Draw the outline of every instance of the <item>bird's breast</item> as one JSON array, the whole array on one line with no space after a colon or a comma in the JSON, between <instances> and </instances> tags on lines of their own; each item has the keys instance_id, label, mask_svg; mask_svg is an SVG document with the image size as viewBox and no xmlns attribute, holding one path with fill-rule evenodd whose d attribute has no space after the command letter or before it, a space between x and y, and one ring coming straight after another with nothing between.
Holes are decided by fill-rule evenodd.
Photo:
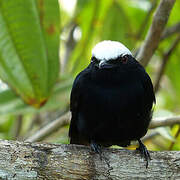
<instances>
[{"instance_id":1,"label":"bird's breast","mask_svg":"<svg viewBox=\"0 0 180 180\"><path fill-rule=\"evenodd\" d=\"M100 72L96 73L96 76L92 76L92 77L88 83L87 93L85 94L84 95L84 103L88 103L88 107L89 106L91 111L95 111L101 113L105 113L105 114L117 112L121 111L124 112L125 110L132 109L132 107L136 107L141 106L141 102L143 98L144 94L144 91L142 85L137 76L136 73L131 73L114 71L110 73L106 71L102 71L104 72Z\"/></svg>"}]
</instances>

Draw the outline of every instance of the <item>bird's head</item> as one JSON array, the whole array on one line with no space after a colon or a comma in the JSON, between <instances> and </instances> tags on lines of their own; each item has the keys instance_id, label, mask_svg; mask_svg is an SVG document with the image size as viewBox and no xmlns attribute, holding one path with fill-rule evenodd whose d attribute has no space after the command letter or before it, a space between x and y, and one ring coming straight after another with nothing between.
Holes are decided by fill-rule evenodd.
<instances>
[{"instance_id":1,"label":"bird's head","mask_svg":"<svg viewBox=\"0 0 180 180\"><path fill-rule=\"evenodd\" d=\"M100 42L97 44L95 46L92 50L92 55L91 62L96 66L101 69L106 68L111 68L116 66L122 63L123 64L124 64L128 63L129 57L132 57L132 55L129 49L125 47L122 43L115 41L106 40L101 42Z\"/></svg>"}]
</instances>

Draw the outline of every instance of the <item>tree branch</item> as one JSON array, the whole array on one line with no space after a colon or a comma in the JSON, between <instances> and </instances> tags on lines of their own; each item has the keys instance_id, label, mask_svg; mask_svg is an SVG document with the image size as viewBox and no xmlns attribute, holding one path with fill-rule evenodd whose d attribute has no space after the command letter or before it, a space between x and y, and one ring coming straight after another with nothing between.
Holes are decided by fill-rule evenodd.
<instances>
[{"instance_id":1,"label":"tree branch","mask_svg":"<svg viewBox=\"0 0 180 180\"><path fill-rule=\"evenodd\" d=\"M68 124L69 124L71 115L69 111L68 113L67 113L59 118L53 121L42 128L35 133L30 137L26 139L26 141L31 142L41 141L43 139L53 132L57 131L59 128L64 126Z\"/></svg>"},{"instance_id":2,"label":"tree branch","mask_svg":"<svg viewBox=\"0 0 180 180\"><path fill-rule=\"evenodd\" d=\"M164 30L163 34L162 32L161 40L163 40L168 37L176 33L180 33L180 22L176 24L171 27L168 28Z\"/></svg>"},{"instance_id":3,"label":"tree branch","mask_svg":"<svg viewBox=\"0 0 180 180\"><path fill-rule=\"evenodd\" d=\"M78 25L74 23L74 25L72 22L72 26L70 30L69 35L65 44L66 48L65 49L65 53L62 61L61 62L61 72L64 73L67 65L68 63L68 62L70 55L74 49L76 44L77 44L73 36L74 30L75 30L77 26Z\"/></svg>"},{"instance_id":4,"label":"tree branch","mask_svg":"<svg viewBox=\"0 0 180 180\"><path fill-rule=\"evenodd\" d=\"M175 124L180 124L180 116L175 116L173 117L166 117L156 118L151 121L149 128L151 129L164 126L171 126Z\"/></svg>"},{"instance_id":5,"label":"tree branch","mask_svg":"<svg viewBox=\"0 0 180 180\"><path fill-rule=\"evenodd\" d=\"M100 159L99 155L91 151L90 148L85 146L71 145L43 144L12 141L4 141L0 140L0 157L1 161L0 166L0 179L32 179L47 179L52 180L56 179L67 180L93 180L101 180L138 179L180 179L180 152L173 151L159 152L150 152L152 160L151 160L147 169L145 167L146 162L140 155L138 151L119 149L110 149L104 148L102 151L102 159Z\"/></svg>"},{"instance_id":6,"label":"tree branch","mask_svg":"<svg viewBox=\"0 0 180 180\"><path fill-rule=\"evenodd\" d=\"M163 58L163 60L160 68L158 72L157 77L154 84L154 90L156 93L159 89L160 82L166 67L168 61L172 53L177 46L180 40L180 33L172 45L166 53L164 53Z\"/></svg>"},{"instance_id":7,"label":"tree branch","mask_svg":"<svg viewBox=\"0 0 180 180\"><path fill-rule=\"evenodd\" d=\"M70 123L71 113L69 112L65 114L64 115L48 124L39 130L31 136L24 141L33 142L35 142L43 140L46 137L53 132L54 132L63 127L69 124ZM170 126L176 124L180 124L180 116L174 116L176 117L166 118L156 118L151 121L149 128L154 128L162 126Z\"/></svg>"},{"instance_id":8,"label":"tree branch","mask_svg":"<svg viewBox=\"0 0 180 180\"><path fill-rule=\"evenodd\" d=\"M147 65L151 58L158 46L158 44L160 40L161 35L168 20L170 12L175 2L175 0L161 0L161 1L158 7L155 12L153 20L150 28L148 32L145 40L144 43L140 49L138 53L137 58L142 65L145 66Z\"/></svg>"}]
</instances>

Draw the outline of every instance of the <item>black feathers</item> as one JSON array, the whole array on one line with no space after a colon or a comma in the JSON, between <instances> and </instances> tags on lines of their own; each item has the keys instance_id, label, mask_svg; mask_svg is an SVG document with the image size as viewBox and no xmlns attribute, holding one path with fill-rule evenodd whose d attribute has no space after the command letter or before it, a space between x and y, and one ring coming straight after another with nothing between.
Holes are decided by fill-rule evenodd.
<instances>
[{"instance_id":1,"label":"black feathers","mask_svg":"<svg viewBox=\"0 0 180 180\"><path fill-rule=\"evenodd\" d=\"M152 114L152 106L155 99L152 83L150 78L141 65L130 55L123 57L119 57L114 60L108 60L99 65L101 62L96 59L91 61L90 65L76 77L72 88L70 108L72 113L72 117L69 131L70 143L77 144L82 144L89 145L92 141L96 144L103 146L109 146L113 145L128 146L131 140L138 140L146 134Z\"/></svg>"}]
</instances>

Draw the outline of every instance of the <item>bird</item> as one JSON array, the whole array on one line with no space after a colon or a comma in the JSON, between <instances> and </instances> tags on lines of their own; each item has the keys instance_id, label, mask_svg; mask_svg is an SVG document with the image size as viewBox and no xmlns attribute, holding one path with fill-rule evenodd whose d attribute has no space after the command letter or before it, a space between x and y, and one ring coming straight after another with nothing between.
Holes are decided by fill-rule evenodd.
<instances>
[{"instance_id":1,"label":"bird","mask_svg":"<svg viewBox=\"0 0 180 180\"><path fill-rule=\"evenodd\" d=\"M152 82L150 77L147 73L144 68L133 56L130 50L124 45L121 42L108 40L104 40L96 44L92 50L92 57L89 65L77 75L73 83L70 98L70 104L71 118L69 130L69 134L70 144L78 144L90 146L92 150L100 154L101 154L101 147L109 147L113 145L117 145L122 147L126 147L130 145L131 141L138 141L139 145L137 149L146 161L146 168L148 167L148 163L151 158L146 146L142 143L141 139L147 132L149 124L152 118L153 110L153 106L156 101Z\"/></svg>"}]
</instances>

